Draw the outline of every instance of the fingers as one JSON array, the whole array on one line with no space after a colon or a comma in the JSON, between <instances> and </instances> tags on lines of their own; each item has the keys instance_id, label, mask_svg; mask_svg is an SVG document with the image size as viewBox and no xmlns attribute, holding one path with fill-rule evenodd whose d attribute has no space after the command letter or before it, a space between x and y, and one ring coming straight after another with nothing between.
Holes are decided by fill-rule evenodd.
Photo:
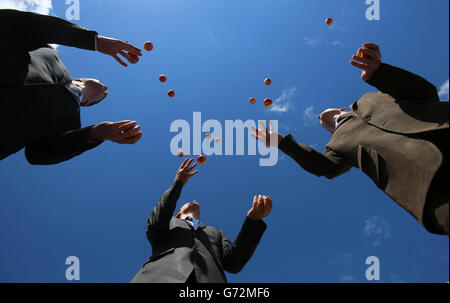
<instances>
[{"instance_id":1,"label":"fingers","mask_svg":"<svg viewBox=\"0 0 450 303\"><path fill-rule=\"evenodd\" d=\"M137 55L142 56L142 50L128 43L128 41L126 42L121 42L121 49L123 49L127 51L129 51L136 54Z\"/></svg>"},{"instance_id":2,"label":"fingers","mask_svg":"<svg viewBox=\"0 0 450 303\"><path fill-rule=\"evenodd\" d=\"M119 63L125 67L129 66L116 54L113 55L113 56Z\"/></svg>"},{"instance_id":3,"label":"fingers","mask_svg":"<svg viewBox=\"0 0 450 303\"><path fill-rule=\"evenodd\" d=\"M260 125L262 126L262 130L266 133L268 133L268 131L264 123L260 120L259 121Z\"/></svg>"},{"instance_id":4,"label":"fingers","mask_svg":"<svg viewBox=\"0 0 450 303\"><path fill-rule=\"evenodd\" d=\"M359 63L355 61L350 61L351 65L352 65L362 70L366 70L367 68L367 66L365 64Z\"/></svg>"},{"instance_id":5,"label":"fingers","mask_svg":"<svg viewBox=\"0 0 450 303\"><path fill-rule=\"evenodd\" d=\"M124 51L120 50L119 51L118 53L128 60L129 58L128 53L127 55Z\"/></svg>"},{"instance_id":6,"label":"fingers","mask_svg":"<svg viewBox=\"0 0 450 303\"><path fill-rule=\"evenodd\" d=\"M271 120L270 119L269 124L270 131L272 134L273 130L273 125Z\"/></svg>"},{"instance_id":7,"label":"fingers","mask_svg":"<svg viewBox=\"0 0 450 303\"><path fill-rule=\"evenodd\" d=\"M127 120L122 120L124 121L114 122L115 127L116 126L119 127L132 122L136 122L137 121Z\"/></svg>"},{"instance_id":8,"label":"fingers","mask_svg":"<svg viewBox=\"0 0 450 303\"><path fill-rule=\"evenodd\" d=\"M380 54L376 51L372 49L368 48L363 48L362 47L361 52L365 54L369 57L371 58L369 59L380 59Z\"/></svg>"},{"instance_id":9,"label":"fingers","mask_svg":"<svg viewBox=\"0 0 450 303\"><path fill-rule=\"evenodd\" d=\"M131 138L135 136L140 132L141 127L140 125L136 125L130 129L126 130L120 131L120 133L113 137L113 140L123 140Z\"/></svg>"},{"instance_id":10,"label":"fingers","mask_svg":"<svg viewBox=\"0 0 450 303\"><path fill-rule=\"evenodd\" d=\"M138 142L141 138L142 137L143 133L139 131L135 136L129 137L118 141L118 143L123 144L134 144Z\"/></svg>"},{"instance_id":11,"label":"fingers","mask_svg":"<svg viewBox=\"0 0 450 303\"><path fill-rule=\"evenodd\" d=\"M116 124L114 126L111 136L112 139L118 139L128 137L126 136L122 136L137 126L137 122L135 121L131 121L131 122Z\"/></svg>"},{"instance_id":12,"label":"fingers","mask_svg":"<svg viewBox=\"0 0 450 303\"><path fill-rule=\"evenodd\" d=\"M264 143L265 143L265 140L263 136L257 135L256 135L252 133L251 136L255 138L255 139Z\"/></svg>"},{"instance_id":13,"label":"fingers","mask_svg":"<svg viewBox=\"0 0 450 303\"><path fill-rule=\"evenodd\" d=\"M188 158L185 158L181 165L180 164L179 170L185 169L184 168L188 160Z\"/></svg>"},{"instance_id":14,"label":"fingers","mask_svg":"<svg viewBox=\"0 0 450 303\"><path fill-rule=\"evenodd\" d=\"M360 62L364 64L369 64L374 60L370 58L365 58L360 56L354 55L352 57L353 60Z\"/></svg>"},{"instance_id":15,"label":"fingers","mask_svg":"<svg viewBox=\"0 0 450 303\"><path fill-rule=\"evenodd\" d=\"M253 208L254 210L257 206L258 200L256 195L255 194L253 201Z\"/></svg>"},{"instance_id":16,"label":"fingers","mask_svg":"<svg viewBox=\"0 0 450 303\"><path fill-rule=\"evenodd\" d=\"M265 201L266 203L265 202L266 206L266 209L265 216L268 216L270 213L272 209L272 201L270 197L271 196L267 196Z\"/></svg>"},{"instance_id":17,"label":"fingers","mask_svg":"<svg viewBox=\"0 0 450 303\"><path fill-rule=\"evenodd\" d=\"M190 166L194 160L193 158L192 158L188 160L182 169L183 169L183 170L187 168L188 170Z\"/></svg>"},{"instance_id":18,"label":"fingers","mask_svg":"<svg viewBox=\"0 0 450 303\"><path fill-rule=\"evenodd\" d=\"M364 43L363 46L374 50L379 53L380 53L380 49L378 45L373 43Z\"/></svg>"},{"instance_id":19,"label":"fingers","mask_svg":"<svg viewBox=\"0 0 450 303\"><path fill-rule=\"evenodd\" d=\"M191 177L195 175L200 171L198 170L195 171L189 174L189 177Z\"/></svg>"},{"instance_id":20,"label":"fingers","mask_svg":"<svg viewBox=\"0 0 450 303\"><path fill-rule=\"evenodd\" d=\"M195 164L191 166L188 170L191 171L196 167L198 163L195 163Z\"/></svg>"}]
</instances>

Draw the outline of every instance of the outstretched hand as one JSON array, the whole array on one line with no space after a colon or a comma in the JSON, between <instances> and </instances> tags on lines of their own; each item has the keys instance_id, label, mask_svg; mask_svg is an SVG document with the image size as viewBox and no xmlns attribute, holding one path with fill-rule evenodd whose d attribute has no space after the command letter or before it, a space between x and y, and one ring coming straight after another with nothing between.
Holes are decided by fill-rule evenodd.
<instances>
[{"instance_id":1,"label":"outstretched hand","mask_svg":"<svg viewBox=\"0 0 450 303\"><path fill-rule=\"evenodd\" d=\"M270 197L269 196L265 196L259 195L258 198L255 194L253 202L253 207L248 212L247 217L253 220L257 221L261 220L269 215L272 209L272 201Z\"/></svg>"},{"instance_id":2,"label":"outstretched hand","mask_svg":"<svg viewBox=\"0 0 450 303\"><path fill-rule=\"evenodd\" d=\"M186 158L182 163L179 168L175 177L175 180L178 180L182 181L184 185L185 185L190 178L198 173L198 169L193 172L192 172L197 165L197 163L196 162L193 166L192 164L194 160L193 158L190 159Z\"/></svg>"},{"instance_id":3,"label":"outstretched hand","mask_svg":"<svg viewBox=\"0 0 450 303\"><path fill-rule=\"evenodd\" d=\"M97 50L102 53L111 56L117 60L120 64L126 67L128 66L119 56L119 54L125 58L131 63L133 62L129 55L125 52L129 52L136 56L142 56L142 51L132 45L122 41L115 39L101 36L97 36Z\"/></svg>"},{"instance_id":4,"label":"outstretched hand","mask_svg":"<svg viewBox=\"0 0 450 303\"><path fill-rule=\"evenodd\" d=\"M375 44L371 43L364 43L363 47L358 50L357 55L353 55L350 63L354 66L362 70L361 77L363 81L368 81L376 72L381 64L381 52L379 46Z\"/></svg>"},{"instance_id":5,"label":"outstretched hand","mask_svg":"<svg viewBox=\"0 0 450 303\"><path fill-rule=\"evenodd\" d=\"M143 134L140 130L140 124L139 126L136 121L125 120L127 121L115 122L104 122L92 127L88 139L95 142L107 140L117 143L122 144L134 144L140 140Z\"/></svg>"},{"instance_id":6,"label":"outstretched hand","mask_svg":"<svg viewBox=\"0 0 450 303\"><path fill-rule=\"evenodd\" d=\"M255 131L254 135L252 132L251 136L260 141L268 147L270 146L273 147L277 147L278 149L279 144L284 137L280 134L274 131L273 126L271 121L269 121L269 127L270 129L268 130L265 125L262 121L258 121L262 127L262 129L257 129L252 126L251 128ZM275 140L271 140L271 138L275 138Z\"/></svg>"}]
</instances>

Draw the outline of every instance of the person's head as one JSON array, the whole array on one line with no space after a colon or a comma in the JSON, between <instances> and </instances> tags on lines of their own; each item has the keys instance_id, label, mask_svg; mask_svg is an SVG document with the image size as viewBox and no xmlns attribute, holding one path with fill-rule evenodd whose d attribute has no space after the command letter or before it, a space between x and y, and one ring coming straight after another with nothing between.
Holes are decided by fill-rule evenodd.
<instances>
[{"instance_id":1,"label":"person's head","mask_svg":"<svg viewBox=\"0 0 450 303\"><path fill-rule=\"evenodd\" d=\"M320 119L320 124L327 130L332 133L334 133L336 126L336 116L338 116L344 112L345 112L345 109L327 109L319 115L318 116L319 121Z\"/></svg>"},{"instance_id":2,"label":"person's head","mask_svg":"<svg viewBox=\"0 0 450 303\"><path fill-rule=\"evenodd\" d=\"M96 104L100 102L105 99L108 94L108 87L102 84L99 80L87 78L82 78L74 80L83 88L83 96L81 102L81 106L91 106Z\"/></svg>"},{"instance_id":3,"label":"person's head","mask_svg":"<svg viewBox=\"0 0 450 303\"><path fill-rule=\"evenodd\" d=\"M197 219L200 219L200 206L194 199L194 201L184 204L179 210L176 216L176 217L180 219L184 219L185 217L189 216L193 217Z\"/></svg>"}]
</instances>

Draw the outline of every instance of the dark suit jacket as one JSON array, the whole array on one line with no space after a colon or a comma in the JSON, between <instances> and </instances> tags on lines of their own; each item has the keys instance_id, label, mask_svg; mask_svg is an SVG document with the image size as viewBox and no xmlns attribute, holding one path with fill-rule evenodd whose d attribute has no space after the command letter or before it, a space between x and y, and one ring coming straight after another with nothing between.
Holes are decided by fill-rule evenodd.
<instances>
[{"instance_id":1,"label":"dark suit jacket","mask_svg":"<svg viewBox=\"0 0 450 303\"><path fill-rule=\"evenodd\" d=\"M423 78L398 68L383 63L368 83L380 89L379 93L369 93L350 106L356 116L345 119L336 129L323 154L303 144L298 144L290 134L280 144L280 149L290 156L307 171L318 176L334 178L346 172L352 167L357 167L370 177L378 187L423 224L423 212L430 185L445 156L433 143L426 139L428 133L438 131L444 134L442 140L448 140L449 116L448 102L440 102L436 88ZM429 231L434 232L431 226L425 226Z\"/></svg>"},{"instance_id":2,"label":"dark suit jacket","mask_svg":"<svg viewBox=\"0 0 450 303\"><path fill-rule=\"evenodd\" d=\"M132 283L184 283L194 269L198 283L223 283L227 282L224 272L237 273L241 271L253 254L266 228L266 224L262 221L253 221L247 217L236 240L232 243L223 232L213 227L201 223L196 231L188 222L172 216L175 210L177 201L181 192L183 184L181 181L175 181L172 185L162 196L160 201L147 221L147 227L146 231L147 237L152 247L152 255L145 263L133 279Z\"/></svg>"},{"instance_id":3,"label":"dark suit jacket","mask_svg":"<svg viewBox=\"0 0 450 303\"><path fill-rule=\"evenodd\" d=\"M24 148L27 159L31 164L53 164L68 160L96 146L100 143L91 143L86 139L91 127L81 129L79 101L65 86L73 79L60 59L59 53L47 44L53 43L76 47L89 50L95 50L95 44L96 32L86 30L64 20L58 18L13 10L0 9L0 56L3 60L0 72L0 120L3 126L3 135L0 144L0 160Z\"/></svg>"}]
</instances>

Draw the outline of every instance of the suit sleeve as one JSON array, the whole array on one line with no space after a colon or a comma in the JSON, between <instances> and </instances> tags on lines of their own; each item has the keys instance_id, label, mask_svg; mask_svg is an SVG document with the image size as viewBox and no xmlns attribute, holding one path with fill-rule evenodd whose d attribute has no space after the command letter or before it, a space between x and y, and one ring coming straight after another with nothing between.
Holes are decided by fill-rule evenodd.
<instances>
[{"instance_id":1,"label":"suit sleeve","mask_svg":"<svg viewBox=\"0 0 450 303\"><path fill-rule=\"evenodd\" d=\"M57 164L68 160L100 145L103 142L92 143L88 141L88 135L92 127L88 127L86 128L63 132L57 135L44 138L25 147L25 155L29 163L33 165L48 165Z\"/></svg>"},{"instance_id":2,"label":"suit sleeve","mask_svg":"<svg viewBox=\"0 0 450 303\"><path fill-rule=\"evenodd\" d=\"M175 180L169 189L165 191L161 197L159 202L148 219L147 218L146 232L148 240L152 243L157 242L159 237L164 235L169 229L169 224L175 210L177 202L181 193L183 185L183 182L179 180Z\"/></svg>"},{"instance_id":3,"label":"suit sleeve","mask_svg":"<svg viewBox=\"0 0 450 303\"><path fill-rule=\"evenodd\" d=\"M298 163L301 167L310 173L319 177L324 176L329 179L334 178L348 171L351 167L345 160L345 159L334 151L328 150L323 154L306 145L296 142L292 135L287 135L280 143L279 148Z\"/></svg>"},{"instance_id":4,"label":"suit sleeve","mask_svg":"<svg viewBox=\"0 0 450 303\"><path fill-rule=\"evenodd\" d=\"M440 101L437 89L435 86L423 78L417 75L397 67L388 64L382 63L377 71L367 83L375 87L382 92L390 95L398 100L409 100L423 102L435 103Z\"/></svg>"},{"instance_id":5,"label":"suit sleeve","mask_svg":"<svg viewBox=\"0 0 450 303\"><path fill-rule=\"evenodd\" d=\"M221 231L223 251L223 259L222 263L225 271L235 274L241 271L254 253L267 227L263 220L255 221L247 217L244 222L240 231L235 241L232 243L222 231Z\"/></svg>"},{"instance_id":6,"label":"suit sleeve","mask_svg":"<svg viewBox=\"0 0 450 303\"><path fill-rule=\"evenodd\" d=\"M56 17L43 15L27 12L5 9L0 9L0 41L2 41L22 49L32 50L48 44L59 44L89 50L95 50L97 33L94 31L90 31L72 23Z\"/></svg>"}]
</instances>

